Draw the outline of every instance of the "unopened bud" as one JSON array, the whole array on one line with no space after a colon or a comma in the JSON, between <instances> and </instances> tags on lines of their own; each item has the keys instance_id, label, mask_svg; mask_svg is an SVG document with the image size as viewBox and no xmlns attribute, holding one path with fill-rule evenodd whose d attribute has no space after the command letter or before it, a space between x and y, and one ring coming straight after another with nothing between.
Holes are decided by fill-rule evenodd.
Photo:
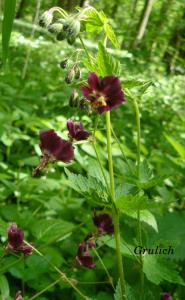
<instances>
[{"instance_id":1,"label":"unopened bud","mask_svg":"<svg viewBox=\"0 0 185 300\"><path fill-rule=\"evenodd\" d=\"M45 11L41 16L39 21L39 25L42 27L46 27L46 28L52 23L53 19L53 13L52 15L51 11L47 10L49 11Z\"/></svg>"},{"instance_id":2,"label":"unopened bud","mask_svg":"<svg viewBox=\"0 0 185 300\"><path fill-rule=\"evenodd\" d=\"M74 65L73 69L74 68L75 75L75 79L80 79L81 73L79 66L77 65L78 64Z\"/></svg>"},{"instance_id":3,"label":"unopened bud","mask_svg":"<svg viewBox=\"0 0 185 300\"><path fill-rule=\"evenodd\" d=\"M69 101L69 106L72 107L77 107L78 105L79 94L78 94L76 90L73 90L73 91L70 96Z\"/></svg>"},{"instance_id":4,"label":"unopened bud","mask_svg":"<svg viewBox=\"0 0 185 300\"><path fill-rule=\"evenodd\" d=\"M73 45L75 43L76 37L72 37L72 36L68 38L67 41L69 45Z\"/></svg>"},{"instance_id":5,"label":"unopened bud","mask_svg":"<svg viewBox=\"0 0 185 300\"><path fill-rule=\"evenodd\" d=\"M64 59L64 60L60 62L60 66L63 70L64 69L68 66L68 59Z\"/></svg>"},{"instance_id":6,"label":"unopened bud","mask_svg":"<svg viewBox=\"0 0 185 300\"><path fill-rule=\"evenodd\" d=\"M48 26L48 31L52 33L59 34L60 34L61 31L63 31L63 25L60 23L54 23Z\"/></svg>"},{"instance_id":7,"label":"unopened bud","mask_svg":"<svg viewBox=\"0 0 185 300\"><path fill-rule=\"evenodd\" d=\"M66 37L66 32L62 30L60 33L58 33L56 37L58 41L61 41L65 39Z\"/></svg>"},{"instance_id":8,"label":"unopened bud","mask_svg":"<svg viewBox=\"0 0 185 300\"><path fill-rule=\"evenodd\" d=\"M74 80L75 76L74 68L71 68L71 71L70 69L65 78L65 82L68 84L69 84Z\"/></svg>"}]
</instances>

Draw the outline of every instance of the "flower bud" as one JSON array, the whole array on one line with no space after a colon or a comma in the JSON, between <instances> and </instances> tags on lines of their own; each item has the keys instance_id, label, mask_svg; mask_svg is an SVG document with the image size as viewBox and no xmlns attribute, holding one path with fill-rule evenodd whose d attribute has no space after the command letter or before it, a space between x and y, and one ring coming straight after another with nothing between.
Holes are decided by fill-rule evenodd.
<instances>
[{"instance_id":1,"label":"flower bud","mask_svg":"<svg viewBox=\"0 0 185 300\"><path fill-rule=\"evenodd\" d=\"M75 79L80 79L81 73L79 66L76 64L74 65Z\"/></svg>"},{"instance_id":2,"label":"flower bud","mask_svg":"<svg viewBox=\"0 0 185 300\"><path fill-rule=\"evenodd\" d=\"M68 85L69 84L74 80L75 76L75 72L73 66L70 71L69 69L69 72L66 74L65 81Z\"/></svg>"},{"instance_id":3,"label":"flower bud","mask_svg":"<svg viewBox=\"0 0 185 300\"><path fill-rule=\"evenodd\" d=\"M70 96L69 101L69 106L72 107L77 107L78 105L79 95L76 90L73 90L73 91Z\"/></svg>"},{"instance_id":4,"label":"flower bud","mask_svg":"<svg viewBox=\"0 0 185 300\"><path fill-rule=\"evenodd\" d=\"M72 36L68 38L67 41L69 45L73 45L75 43L76 37L72 37Z\"/></svg>"},{"instance_id":5,"label":"flower bud","mask_svg":"<svg viewBox=\"0 0 185 300\"><path fill-rule=\"evenodd\" d=\"M59 31L61 32L57 34L56 39L59 41L61 41L65 39L66 37L66 33L63 29L62 31Z\"/></svg>"},{"instance_id":6,"label":"flower bud","mask_svg":"<svg viewBox=\"0 0 185 300\"><path fill-rule=\"evenodd\" d=\"M51 11L47 10L49 11L45 11L41 16L39 21L39 25L42 27L47 27L51 24L53 19L53 15Z\"/></svg>"},{"instance_id":7,"label":"flower bud","mask_svg":"<svg viewBox=\"0 0 185 300\"><path fill-rule=\"evenodd\" d=\"M55 22L57 23L54 23L48 26L48 31L52 33L59 34L60 34L61 31L63 31L63 25L61 23Z\"/></svg>"},{"instance_id":8,"label":"flower bud","mask_svg":"<svg viewBox=\"0 0 185 300\"><path fill-rule=\"evenodd\" d=\"M63 70L64 69L68 66L68 59L64 59L64 60L60 62L60 66Z\"/></svg>"}]
</instances>

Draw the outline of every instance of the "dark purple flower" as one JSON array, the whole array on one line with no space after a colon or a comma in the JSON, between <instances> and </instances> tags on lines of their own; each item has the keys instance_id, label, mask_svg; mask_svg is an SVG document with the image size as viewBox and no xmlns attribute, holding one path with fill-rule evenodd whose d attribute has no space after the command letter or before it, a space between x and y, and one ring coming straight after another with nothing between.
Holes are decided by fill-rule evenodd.
<instances>
[{"instance_id":1,"label":"dark purple flower","mask_svg":"<svg viewBox=\"0 0 185 300\"><path fill-rule=\"evenodd\" d=\"M14 299L15 300L24 300L24 298L22 296L21 291L18 291L16 294L16 295Z\"/></svg>"},{"instance_id":2,"label":"dark purple flower","mask_svg":"<svg viewBox=\"0 0 185 300\"><path fill-rule=\"evenodd\" d=\"M50 128L50 130L40 132L40 147L43 154L43 156L39 164L33 171L33 175L37 174L47 165L49 161L54 160L62 161L66 163L70 161L74 158L74 150L71 142L65 140L58 136L54 130Z\"/></svg>"},{"instance_id":3,"label":"dark purple flower","mask_svg":"<svg viewBox=\"0 0 185 300\"><path fill-rule=\"evenodd\" d=\"M95 263L94 262L93 256L90 254L89 249L90 248L87 242L88 241L83 241L79 246L76 258L77 263L81 266L82 266L92 269L96 267Z\"/></svg>"},{"instance_id":4,"label":"dark purple flower","mask_svg":"<svg viewBox=\"0 0 185 300\"><path fill-rule=\"evenodd\" d=\"M95 210L94 209L93 217L93 221L95 226L97 227L99 234L108 234L110 235L114 233L114 227L113 223L112 218L109 214L105 214L107 213L97 215Z\"/></svg>"},{"instance_id":5,"label":"dark purple flower","mask_svg":"<svg viewBox=\"0 0 185 300\"><path fill-rule=\"evenodd\" d=\"M32 252L33 248L30 246L25 244L24 239L24 234L22 230L18 228L16 224L13 224L9 227L8 232L8 244L6 248L8 251L17 252L21 252L25 255L30 255Z\"/></svg>"},{"instance_id":6,"label":"dark purple flower","mask_svg":"<svg viewBox=\"0 0 185 300\"><path fill-rule=\"evenodd\" d=\"M85 97L89 100L90 104L97 112L102 113L108 111L120 105L125 101L124 96L124 95L119 78L115 76L107 76L103 78L99 78L96 74L97 73L90 73L89 77L88 78L88 84L84 86L81 87L81 90Z\"/></svg>"},{"instance_id":7,"label":"dark purple flower","mask_svg":"<svg viewBox=\"0 0 185 300\"><path fill-rule=\"evenodd\" d=\"M67 162L71 161L74 157L74 150L72 145L71 142L65 140L59 137L53 129L49 130L40 132L40 141L41 139L40 147L43 153L44 154L48 155L51 159L55 159L60 161Z\"/></svg>"},{"instance_id":8,"label":"dark purple flower","mask_svg":"<svg viewBox=\"0 0 185 300\"><path fill-rule=\"evenodd\" d=\"M67 119L67 126L69 133L69 137L72 139L74 139L78 141L83 140L87 140L90 135L84 128L81 122L73 122L73 121L69 119L68 121Z\"/></svg>"},{"instance_id":9,"label":"dark purple flower","mask_svg":"<svg viewBox=\"0 0 185 300\"><path fill-rule=\"evenodd\" d=\"M8 231L8 242L9 246L13 249L16 249L20 247L23 243L24 238L24 234L22 230L18 228L16 224L12 224L9 228Z\"/></svg>"},{"instance_id":10,"label":"dark purple flower","mask_svg":"<svg viewBox=\"0 0 185 300\"><path fill-rule=\"evenodd\" d=\"M173 299L170 293L164 292L161 297L161 300L173 300Z\"/></svg>"}]
</instances>

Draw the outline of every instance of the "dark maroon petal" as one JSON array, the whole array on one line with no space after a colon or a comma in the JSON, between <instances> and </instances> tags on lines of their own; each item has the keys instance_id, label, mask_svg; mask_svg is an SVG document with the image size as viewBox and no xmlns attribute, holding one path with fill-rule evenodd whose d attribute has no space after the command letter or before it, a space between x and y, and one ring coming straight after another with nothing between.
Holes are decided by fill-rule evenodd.
<instances>
[{"instance_id":1,"label":"dark maroon petal","mask_svg":"<svg viewBox=\"0 0 185 300\"><path fill-rule=\"evenodd\" d=\"M78 256L76 257L77 261L79 264L80 265L90 269L92 269L96 267L96 265L93 260L93 258L90 254L86 254L86 255L82 257L78 257Z\"/></svg>"},{"instance_id":2,"label":"dark maroon petal","mask_svg":"<svg viewBox=\"0 0 185 300\"><path fill-rule=\"evenodd\" d=\"M16 294L15 298L13 299L16 300L24 300L22 296L21 291L18 291Z\"/></svg>"},{"instance_id":3,"label":"dark maroon petal","mask_svg":"<svg viewBox=\"0 0 185 300\"><path fill-rule=\"evenodd\" d=\"M31 246L24 244L19 248L19 251L23 253L24 255L28 255L32 254L33 250L33 248Z\"/></svg>"},{"instance_id":4,"label":"dark maroon petal","mask_svg":"<svg viewBox=\"0 0 185 300\"><path fill-rule=\"evenodd\" d=\"M76 139L77 141L84 140L88 139L88 138L90 135L87 131L83 130L85 131L80 131L76 133Z\"/></svg>"},{"instance_id":5,"label":"dark maroon petal","mask_svg":"<svg viewBox=\"0 0 185 300\"><path fill-rule=\"evenodd\" d=\"M49 130L40 132L40 141L41 139L40 147L43 152L46 151L50 153L51 154L53 154L53 152L57 151L61 144L61 139L56 133L53 129Z\"/></svg>"},{"instance_id":6,"label":"dark maroon petal","mask_svg":"<svg viewBox=\"0 0 185 300\"><path fill-rule=\"evenodd\" d=\"M73 121L69 119L68 121L67 119L67 126L69 133L69 135L73 138L75 138L76 133L75 126L74 122Z\"/></svg>"},{"instance_id":7,"label":"dark maroon petal","mask_svg":"<svg viewBox=\"0 0 185 300\"><path fill-rule=\"evenodd\" d=\"M91 89L95 91L98 91L101 87L101 81L96 74L97 73L92 72L94 73L90 73L88 79L88 83Z\"/></svg>"},{"instance_id":8,"label":"dark maroon petal","mask_svg":"<svg viewBox=\"0 0 185 300\"><path fill-rule=\"evenodd\" d=\"M106 112L106 111L110 111L113 107L112 107L108 105L106 106L104 106L97 108L97 110L100 114Z\"/></svg>"},{"instance_id":9,"label":"dark maroon petal","mask_svg":"<svg viewBox=\"0 0 185 300\"><path fill-rule=\"evenodd\" d=\"M82 86L81 89L82 92L87 99L92 92L92 89L90 87L86 86Z\"/></svg>"},{"instance_id":10,"label":"dark maroon petal","mask_svg":"<svg viewBox=\"0 0 185 300\"><path fill-rule=\"evenodd\" d=\"M93 218L94 225L96 226L100 234L113 234L114 232L114 228L112 220L112 217L108 214L101 214L97 215L96 212L97 211L94 211Z\"/></svg>"},{"instance_id":11,"label":"dark maroon petal","mask_svg":"<svg viewBox=\"0 0 185 300\"><path fill-rule=\"evenodd\" d=\"M74 159L74 150L71 142L64 140L61 139L60 145L58 149L56 151L52 153L55 158L60 161L67 162L68 162Z\"/></svg>"},{"instance_id":12,"label":"dark maroon petal","mask_svg":"<svg viewBox=\"0 0 185 300\"><path fill-rule=\"evenodd\" d=\"M24 234L22 230L18 228L16 224L13 224L9 227L8 232L8 242L11 249L12 247L12 250L15 250L21 246L23 242L24 236Z\"/></svg>"}]
</instances>

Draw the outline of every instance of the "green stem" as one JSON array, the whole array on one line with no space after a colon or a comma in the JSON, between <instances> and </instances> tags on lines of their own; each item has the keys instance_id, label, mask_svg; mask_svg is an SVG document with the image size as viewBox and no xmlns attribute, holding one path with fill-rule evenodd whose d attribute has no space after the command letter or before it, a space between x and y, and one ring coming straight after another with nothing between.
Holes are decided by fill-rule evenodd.
<instances>
[{"instance_id":1,"label":"green stem","mask_svg":"<svg viewBox=\"0 0 185 300\"><path fill-rule=\"evenodd\" d=\"M30 298L28 299L31 300L32 300L36 298L52 287L57 284L57 283L61 281L61 277L59 278L54 282L49 285L40 291Z\"/></svg>"},{"instance_id":2,"label":"green stem","mask_svg":"<svg viewBox=\"0 0 185 300\"><path fill-rule=\"evenodd\" d=\"M140 178L140 162L141 142L140 123L140 116L139 107L137 102L135 98L133 98L133 103L135 111L136 118L137 132L137 171L138 181ZM138 235L139 245L142 246L142 233L141 220L140 211L138 208L137 215L138 231ZM144 276L142 268L143 268L143 259L142 254L140 254L141 274L140 272L141 282L141 300L142 298L144 286Z\"/></svg>"},{"instance_id":3,"label":"green stem","mask_svg":"<svg viewBox=\"0 0 185 300\"><path fill-rule=\"evenodd\" d=\"M111 126L110 115L110 111L106 112L106 122L107 142L108 162L109 166L110 186L111 196L113 205L112 212L114 225L116 248L117 260L121 287L122 295L122 299L125 300L126 298L126 294L125 281L123 267L122 257L121 250L121 240L120 236L119 219L119 213L116 208L115 203L116 200L115 193L114 173L113 168L112 154L111 139Z\"/></svg>"},{"instance_id":4,"label":"green stem","mask_svg":"<svg viewBox=\"0 0 185 300\"><path fill-rule=\"evenodd\" d=\"M112 277L111 276L109 273L109 272L100 256L96 248L92 248L93 252L95 253L99 260L101 264L107 275L109 282L113 289L114 291L115 289Z\"/></svg>"},{"instance_id":5,"label":"green stem","mask_svg":"<svg viewBox=\"0 0 185 300\"><path fill-rule=\"evenodd\" d=\"M92 64L91 58L86 46L85 45L81 36L80 34L79 37L79 38L82 46L85 52L87 57L90 64Z\"/></svg>"}]
</instances>

